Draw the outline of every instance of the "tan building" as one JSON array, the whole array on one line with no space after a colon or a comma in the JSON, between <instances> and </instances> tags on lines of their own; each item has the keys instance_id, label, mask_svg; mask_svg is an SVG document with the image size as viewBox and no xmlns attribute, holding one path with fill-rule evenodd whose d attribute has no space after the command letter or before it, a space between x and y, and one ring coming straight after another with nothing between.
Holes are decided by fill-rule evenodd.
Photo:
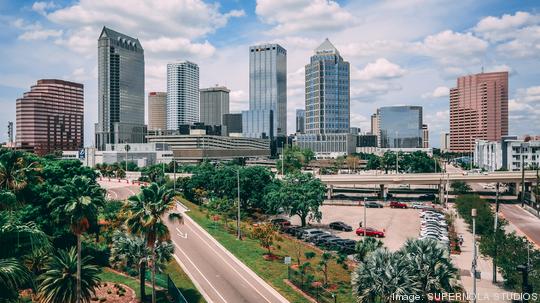
<instances>
[{"instance_id":1,"label":"tan building","mask_svg":"<svg viewBox=\"0 0 540 303\"><path fill-rule=\"evenodd\" d=\"M375 113L371 115L371 134L377 136L377 146L380 146L379 129L379 122L377 113Z\"/></svg>"},{"instance_id":2,"label":"tan building","mask_svg":"<svg viewBox=\"0 0 540 303\"><path fill-rule=\"evenodd\" d=\"M37 80L37 84L32 86L29 92L24 93L23 97L16 100L16 137L17 147L42 155L48 154L58 151L77 151L83 147L84 113L84 88L83 84L53 79Z\"/></svg>"},{"instance_id":3,"label":"tan building","mask_svg":"<svg viewBox=\"0 0 540 303\"><path fill-rule=\"evenodd\" d=\"M148 96L148 130L166 130L167 110L167 105L166 107L167 99L167 92L150 92Z\"/></svg>"},{"instance_id":4,"label":"tan building","mask_svg":"<svg viewBox=\"0 0 540 303\"><path fill-rule=\"evenodd\" d=\"M493 72L465 76L457 78L457 87L450 89L450 151L455 152L470 152L474 150L475 140L479 139L484 140L495 141L500 140L502 136L508 135L508 72Z\"/></svg>"}]
</instances>

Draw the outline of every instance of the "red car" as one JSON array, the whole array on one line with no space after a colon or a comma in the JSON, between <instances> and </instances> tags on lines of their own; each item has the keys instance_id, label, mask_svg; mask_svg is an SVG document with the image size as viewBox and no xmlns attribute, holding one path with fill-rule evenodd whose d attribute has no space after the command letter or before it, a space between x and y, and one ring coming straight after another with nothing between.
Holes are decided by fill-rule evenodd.
<instances>
[{"instance_id":1,"label":"red car","mask_svg":"<svg viewBox=\"0 0 540 303\"><path fill-rule=\"evenodd\" d=\"M407 204L399 202L393 201L395 202L391 202L390 205L391 208L401 208L405 209L408 208Z\"/></svg>"},{"instance_id":2,"label":"red car","mask_svg":"<svg viewBox=\"0 0 540 303\"><path fill-rule=\"evenodd\" d=\"M383 231L379 231L375 229L371 228L367 227L369 228L365 228L365 235L367 236L380 238L381 237L385 237L385 235ZM364 234L364 228L357 228L356 230L356 234L359 236L363 236Z\"/></svg>"}]
</instances>

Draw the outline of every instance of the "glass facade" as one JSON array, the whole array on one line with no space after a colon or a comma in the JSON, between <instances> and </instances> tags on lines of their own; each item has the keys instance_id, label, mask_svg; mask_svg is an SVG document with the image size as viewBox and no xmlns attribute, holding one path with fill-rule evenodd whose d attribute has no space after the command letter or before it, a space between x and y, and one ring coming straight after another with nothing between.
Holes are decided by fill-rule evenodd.
<instances>
[{"instance_id":1,"label":"glass facade","mask_svg":"<svg viewBox=\"0 0 540 303\"><path fill-rule=\"evenodd\" d=\"M348 133L350 126L350 70L349 63L343 60L338 51L327 38L315 51L309 64L305 66L305 100L306 104L305 125L305 132L309 134Z\"/></svg>"},{"instance_id":2,"label":"glass facade","mask_svg":"<svg viewBox=\"0 0 540 303\"><path fill-rule=\"evenodd\" d=\"M300 134L305 132L305 110L303 109L296 109L296 133L300 133Z\"/></svg>"},{"instance_id":3,"label":"glass facade","mask_svg":"<svg viewBox=\"0 0 540 303\"><path fill-rule=\"evenodd\" d=\"M422 148L422 130L423 122L422 107L418 106L394 106L390 107L382 107L377 110L377 114L379 121L380 142L382 148Z\"/></svg>"},{"instance_id":4,"label":"glass facade","mask_svg":"<svg viewBox=\"0 0 540 303\"><path fill-rule=\"evenodd\" d=\"M199 108L200 117L199 121L207 125L223 125L223 115L229 113L229 94L230 90L225 87L210 87L212 88L201 89L200 92L200 110Z\"/></svg>"},{"instance_id":5,"label":"glass facade","mask_svg":"<svg viewBox=\"0 0 540 303\"><path fill-rule=\"evenodd\" d=\"M199 68L197 64L187 61L174 63L167 64L167 129L171 130L175 130L179 129L180 125L192 124L199 121Z\"/></svg>"},{"instance_id":6,"label":"glass facade","mask_svg":"<svg viewBox=\"0 0 540 303\"><path fill-rule=\"evenodd\" d=\"M273 124L272 136L286 136L287 132L287 95L286 91L287 87L287 53L285 49L277 44L265 44L250 47L250 66L249 111L258 111L260 112L251 114L250 117L254 117L261 116L260 111L267 112L272 110ZM244 127L252 130L248 133L255 137L261 137L263 132L268 135L268 129L256 129L260 125L266 125L266 122L259 122L251 119L247 119L248 123L255 123ZM269 116L267 113L262 116Z\"/></svg>"},{"instance_id":7,"label":"glass facade","mask_svg":"<svg viewBox=\"0 0 540 303\"><path fill-rule=\"evenodd\" d=\"M98 121L95 132L96 138L96 148L104 150L106 144L127 142L134 143L140 143L144 142L144 64L144 51L138 39L125 35L104 27L98 40Z\"/></svg>"},{"instance_id":8,"label":"glass facade","mask_svg":"<svg viewBox=\"0 0 540 303\"><path fill-rule=\"evenodd\" d=\"M273 138L274 134L273 132L275 128L273 124L275 120L273 116L273 110L266 110L251 110L242 112L242 131L243 137L256 138Z\"/></svg>"}]
</instances>

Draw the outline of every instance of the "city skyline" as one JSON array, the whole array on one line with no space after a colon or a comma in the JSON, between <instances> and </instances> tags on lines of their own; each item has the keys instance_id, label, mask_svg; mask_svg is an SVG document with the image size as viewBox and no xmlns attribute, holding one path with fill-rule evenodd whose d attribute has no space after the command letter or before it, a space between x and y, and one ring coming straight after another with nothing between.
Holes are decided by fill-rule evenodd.
<instances>
[{"instance_id":1,"label":"city skyline","mask_svg":"<svg viewBox=\"0 0 540 303\"><path fill-rule=\"evenodd\" d=\"M97 66L96 37L104 25L140 39L146 50L146 79L145 95L151 91L163 91L166 85L164 65L177 59L200 62L202 88L218 83L231 88L231 112L248 109L248 45L277 42L288 50L288 134L294 132L295 109L304 107L303 66L314 48L327 36L351 64L351 126L360 126L364 132L369 130L369 116L379 106L412 104L423 106L432 139L448 129L448 88L453 87L457 76L480 73L482 66L488 71L509 69L509 135L538 134L540 126L531 122L540 117L538 102L540 93L536 53L530 51L538 43L535 37L527 34L540 26L533 2L525 2L512 6L499 1L489 5L469 2L432 6L426 2L418 12L413 13L408 1L401 2L359 3L343 1L316 1L297 12L297 18L292 18L286 5L277 8L265 0L250 4L224 2L218 8L199 1L198 10L205 13L182 31L172 27L148 26L150 21L134 8L134 15L141 16L140 25L133 26L121 18L116 19L99 16L85 19L77 15L81 9L91 12L99 11L99 7L86 1L71 4L24 1L17 3L2 3L2 54L14 59L0 67L0 104L7 109L0 114L0 141L7 141L7 121L14 121L15 99L37 79L54 77L85 84L85 146L93 143L93 125L97 120ZM41 49L40 61L31 68L10 54L16 51L30 58L36 56L25 52L37 48ZM369 17L371 12L387 16L398 13L401 19L394 21ZM163 15L163 24L175 19L181 12L173 11ZM120 8L110 7L112 16L118 15ZM460 15L459 23L451 20L458 11ZM325 22L314 25L312 21L325 18ZM319 15L313 16L314 7L320 7ZM399 33L393 31L397 21L400 27ZM440 146L436 138L431 146ZM238 71L224 75L223 71ZM377 31L366 31L379 26ZM358 38L360 31L366 34Z\"/></svg>"}]
</instances>

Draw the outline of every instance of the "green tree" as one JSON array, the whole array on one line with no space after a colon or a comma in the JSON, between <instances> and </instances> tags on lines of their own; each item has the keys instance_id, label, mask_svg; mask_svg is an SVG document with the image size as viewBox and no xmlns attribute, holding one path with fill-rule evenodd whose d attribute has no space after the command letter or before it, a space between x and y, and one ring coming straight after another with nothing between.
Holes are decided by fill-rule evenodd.
<instances>
[{"instance_id":1,"label":"green tree","mask_svg":"<svg viewBox=\"0 0 540 303\"><path fill-rule=\"evenodd\" d=\"M253 228L252 233L252 237L257 240L258 240L261 246L267 249L268 255L272 255L271 248L274 243L278 237L277 231L275 226L269 223L265 223L257 225Z\"/></svg>"},{"instance_id":2,"label":"green tree","mask_svg":"<svg viewBox=\"0 0 540 303\"><path fill-rule=\"evenodd\" d=\"M100 282L98 267L90 264L91 259L88 255L79 262L76 250L72 247L69 251L63 250L59 250L57 254L50 258L43 274L38 278L39 286L37 290L39 302L46 303L73 303L78 301L85 302L89 302Z\"/></svg>"},{"instance_id":3,"label":"green tree","mask_svg":"<svg viewBox=\"0 0 540 303\"><path fill-rule=\"evenodd\" d=\"M278 182L280 185L275 187L267 194L265 199L268 204L268 208L275 211L284 210L290 216L299 215L302 227L306 225L308 219L312 219L320 221L322 214L319 209L323 202L325 197L326 187L322 182L311 174L297 173L286 175L283 180Z\"/></svg>"},{"instance_id":4,"label":"green tree","mask_svg":"<svg viewBox=\"0 0 540 303\"><path fill-rule=\"evenodd\" d=\"M22 264L18 260L14 258L10 258L6 259L0 259L0 302L10 302L18 297L18 290L26 286L31 285L32 281L32 277L30 271Z\"/></svg>"},{"instance_id":5,"label":"green tree","mask_svg":"<svg viewBox=\"0 0 540 303\"><path fill-rule=\"evenodd\" d=\"M369 254L378 249L383 247L383 243L379 240L375 238L370 237L366 237L361 240L357 242L355 249L356 251L355 256L355 260L358 262L364 262L364 261Z\"/></svg>"},{"instance_id":6,"label":"green tree","mask_svg":"<svg viewBox=\"0 0 540 303\"><path fill-rule=\"evenodd\" d=\"M466 182L460 181L453 181L450 186L455 193L460 194L465 194L469 193L472 189Z\"/></svg>"},{"instance_id":7,"label":"green tree","mask_svg":"<svg viewBox=\"0 0 540 303\"><path fill-rule=\"evenodd\" d=\"M334 255L332 253L325 251L321 256L321 257L318 263L318 269L323 273L324 281L324 286L327 286L329 281L328 278L328 270L329 262L334 259Z\"/></svg>"},{"instance_id":8,"label":"green tree","mask_svg":"<svg viewBox=\"0 0 540 303\"><path fill-rule=\"evenodd\" d=\"M179 213L169 211L175 207L174 192L164 186L160 186L156 183L152 183L150 186L141 188L139 194L129 197L128 202L128 218L126 221L126 225L132 234L144 237L146 244L152 253L152 302L155 303L156 298L155 291L155 281L157 257L156 248L158 243L168 240L170 236L169 230L163 219L167 212L169 221L182 223L183 216Z\"/></svg>"},{"instance_id":9,"label":"green tree","mask_svg":"<svg viewBox=\"0 0 540 303\"><path fill-rule=\"evenodd\" d=\"M81 236L93 225L97 225L97 219L98 207L103 205L104 201L104 191L92 180L86 177L75 176L71 179L67 185L59 189L59 196L51 200L50 204L58 207L58 221L63 220L60 218L67 218L71 231L77 237L77 293L78 297L77 302L80 302L82 293L81 288L82 244Z\"/></svg>"},{"instance_id":10,"label":"green tree","mask_svg":"<svg viewBox=\"0 0 540 303\"><path fill-rule=\"evenodd\" d=\"M16 192L24 188L28 183L29 174L36 171L39 171L40 167L38 162L28 161L27 157L25 157L25 154L19 151L10 151L0 155L0 188Z\"/></svg>"}]
</instances>

